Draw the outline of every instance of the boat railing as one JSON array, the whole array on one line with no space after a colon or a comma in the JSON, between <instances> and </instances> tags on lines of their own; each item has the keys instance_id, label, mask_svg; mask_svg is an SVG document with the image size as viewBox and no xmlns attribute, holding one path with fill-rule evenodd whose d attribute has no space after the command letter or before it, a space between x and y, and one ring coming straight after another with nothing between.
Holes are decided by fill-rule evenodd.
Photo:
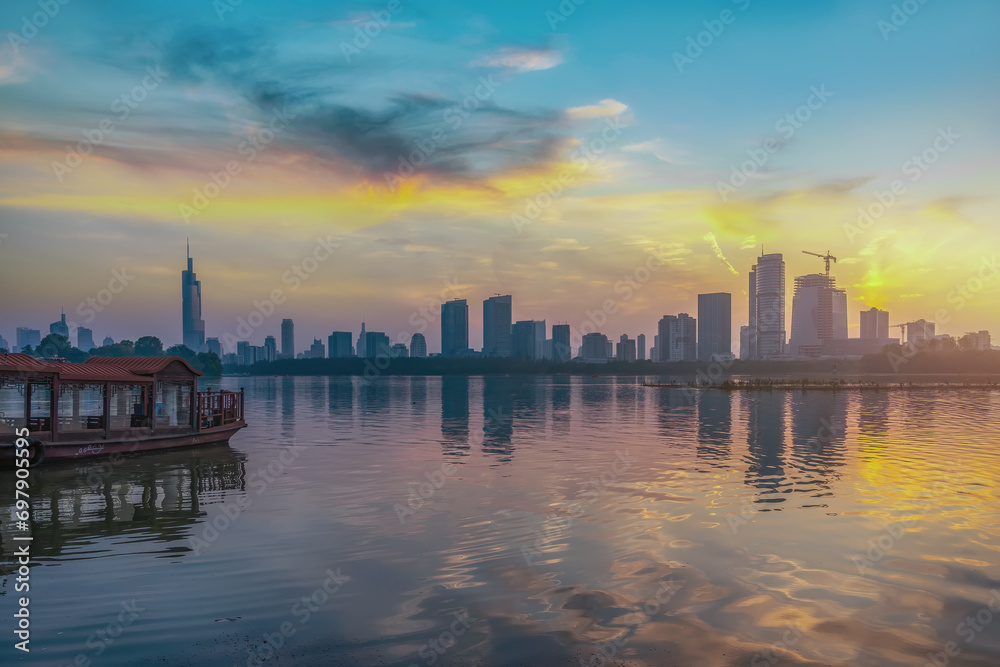
<instances>
[{"instance_id":1,"label":"boat railing","mask_svg":"<svg viewBox=\"0 0 1000 667\"><path fill-rule=\"evenodd\" d=\"M197 407L200 430L215 428L243 422L244 395L242 389L238 392L222 390L215 392L211 391L197 392Z\"/></svg>"}]
</instances>

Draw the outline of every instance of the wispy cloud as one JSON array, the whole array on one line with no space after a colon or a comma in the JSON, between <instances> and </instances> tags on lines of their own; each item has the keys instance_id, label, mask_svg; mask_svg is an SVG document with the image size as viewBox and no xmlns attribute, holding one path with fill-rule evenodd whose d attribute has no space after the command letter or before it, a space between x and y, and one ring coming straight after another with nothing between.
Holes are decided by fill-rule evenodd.
<instances>
[{"instance_id":1,"label":"wispy cloud","mask_svg":"<svg viewBox=\"0 0 1000 667\"><path fill-rule=\"evenodd\" d=\"M614 117L623 113L629 109L628 105L611 98L602 99L598 104L569 108L566 113L569 118L576 120Z\"/></svg>"},{"instance_id":2,"label":"wispy cloud","mask_svg":"<svg viewBox=\"0 0 1000 667\"><path fill-rule=\"evenodd\" d=\"M486 55L471 64L474 66L501 68L519 72L538 71L547 70L556 67L564 62L563 54L556 50L548 48L538 48L506 47L494 53Z\"/></svg>"},{"instance_id":3,"label":"wispy cloud","mask_svg":"<svg viewBox=\"0 0 1000 667\"><path fill-rule=\"evenodd\" d=\"M709 243L718 259L724 264L732 274L738 276L739 272L735 269L725 256L716 239L715 235L711 233L708 233L702 238Z\"/></svg>"},{"instance_id":4,"label":"wispy cloud","mask_svg":"<svg viewBox=\"0 0 1000 667\"><path fill-rule=\"evenodd\" d=\"M646 153L651 154L661 161L673 164L677 164L681 163L680 157L681 151L670 146L661 138L657 138L649 141L627 145L622 149L627 152Z\"/></svg>"}]
</instances>

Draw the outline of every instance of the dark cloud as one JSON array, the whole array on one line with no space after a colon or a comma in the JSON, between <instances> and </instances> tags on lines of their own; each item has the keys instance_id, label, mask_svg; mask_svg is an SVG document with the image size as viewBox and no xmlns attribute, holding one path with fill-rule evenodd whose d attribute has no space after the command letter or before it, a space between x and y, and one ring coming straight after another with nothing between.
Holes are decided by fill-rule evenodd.
<instances>
[{"instance_id":1,"label":"dark cloud","mask_svg":"<svg viewBox=\"0 0 1000 667\"><path fill-rule=\"evenodd\" d=\"M475 78L469 84L482 95L459 99L405 91L390 97L378 108L350 103L347 81L357 73L339 63L324 67L317 63L282 63L277 51L260 31L232 29L219 30L184 31L165 42L163 62L176 80L223 88L240 96L265 119L275 111L286 111L293 118L277 137L276 146L311 155L320 161L347 162L365 178L384 183L385 173L406 173L408 161L424 175L452 180L478 180L496 172L537 165L554 159L566 142L560 133L566 121L560 112L523 112L498 106L491 101L492 91ZM502 85L502 79L491 79L493 87Z\"/></svg>"}]
</instances>

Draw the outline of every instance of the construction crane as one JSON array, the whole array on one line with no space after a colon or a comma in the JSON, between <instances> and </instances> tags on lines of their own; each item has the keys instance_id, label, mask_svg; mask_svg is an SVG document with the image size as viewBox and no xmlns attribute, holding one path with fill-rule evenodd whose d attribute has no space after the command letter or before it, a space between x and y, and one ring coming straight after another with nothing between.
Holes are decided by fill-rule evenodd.
<instances>
[{"instance_id":1,"label":"construction crane","mask_svg":"<svg viewBox=\"0 0 1000 667\"><path fill-rule=\"evenodd\" d=\"M892 325L888 328L900 328L900 340L903 341L906 339L905 332L906 327L916 324L916 322L909 322L900 324Z\"/></svg>"},{"instance_id":2,"label":"construction crane","mask_svg":"<svg viewBox=\"0 0 1000 667\"><path fill-rule=\"evenodd\" d=\"M830 264L831 260L835 263L837 262L837 258L831 255L829 251L827 251L826 255L820 255L820 254L807 251L801 251L805 254L815 256L825 260L826 272L826 276L829 277L830 275Z\"/></svg>"}]
</instances>

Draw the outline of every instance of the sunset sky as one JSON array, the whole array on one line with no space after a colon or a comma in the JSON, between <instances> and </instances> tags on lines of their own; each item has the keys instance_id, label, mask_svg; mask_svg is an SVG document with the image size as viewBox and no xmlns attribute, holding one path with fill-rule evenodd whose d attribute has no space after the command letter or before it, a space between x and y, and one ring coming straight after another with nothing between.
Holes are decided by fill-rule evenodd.
<instances>
[{"instance_id":1,"label":"sunset sky","mask_svg":"<svg viewBox=\"0 0 1000 667\"><path fill-rule=\"evenodd\" d=\"M468 2L281 3L274 0L68 3L46 17L36 1L10 0L0 8L0 269L3 282L0 332L12 345L18 325L47 330L64 306L69 320L92 327L96 340L155 334L171 345L181 339L180 275L190 237L208 336L224 336L276 289L287 298L249 339L258 345L288 317L295 319L298 350L335 330L383 330L394 338L425 318L429 350L439 350L439 324L419 312L454 295L470 301L470 345L481 347L481 300L495 293L514 294L514 318L580 325L609 298L621 308L599 329L610 336L652 334L662 314L696 313L698 292L733 292L735 330L746 321L746 274L761 250L785 253L790 321L792 277L823 270L823 262L801 251L831 252L839 258L833 273L849 294L851 335L857 336L859 309L875 306L890 310L892 323L947 315L938 332L999 329L1000 276L991 269L1000 240L1000 39L1000 4L993 0L827 1L737 1L612 3L597 0ZM89 323L79 308L122 270L135 277ZM313 255L319 240L335 248L298 287L286 272ZM645 265L654 252L663 265L626 292L619 282ZM878 212L878 195L896 198L885 213L858 227L860 207ZM756 154L747 180L732 174Z\"/></svg>"}]
</instances>

